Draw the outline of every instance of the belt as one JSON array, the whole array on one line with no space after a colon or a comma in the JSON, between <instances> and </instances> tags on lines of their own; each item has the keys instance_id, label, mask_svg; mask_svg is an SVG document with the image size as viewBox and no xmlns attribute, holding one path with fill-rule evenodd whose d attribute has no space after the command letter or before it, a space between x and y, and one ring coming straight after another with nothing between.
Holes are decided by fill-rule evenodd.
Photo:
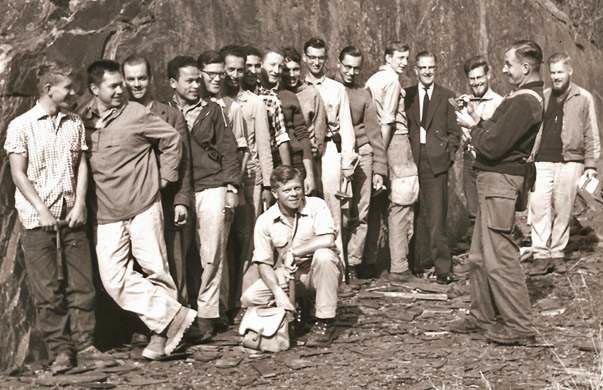
<instances>
[{"instance_id":1,"label":"belt","mask_svg":"<svg viewBox=\"0 0 603 390\"><path fill-rule=\"evenodd\" d=\"M408 131L398 130L397 130L392 134L395 135L408 135Z\"/></svg>"}]
</instances>

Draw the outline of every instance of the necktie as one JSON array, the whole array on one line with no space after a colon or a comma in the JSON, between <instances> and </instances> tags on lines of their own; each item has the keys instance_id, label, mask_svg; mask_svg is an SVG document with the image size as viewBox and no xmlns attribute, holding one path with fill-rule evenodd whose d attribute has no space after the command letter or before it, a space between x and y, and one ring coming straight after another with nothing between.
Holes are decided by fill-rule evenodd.
<instances>
[{"instance_id":1,"label":"necktie","mask_svg":"<svg viewBox=\"0 0 603 390\"><path fill-rule=\"evenodd\" d=\"M425 129L426 129L426 125L427 115L428 112L430 99L429 100L428 88L424 87L424 93L422 109L421 124L421 126Z\"/></svg>"}]
</instances>

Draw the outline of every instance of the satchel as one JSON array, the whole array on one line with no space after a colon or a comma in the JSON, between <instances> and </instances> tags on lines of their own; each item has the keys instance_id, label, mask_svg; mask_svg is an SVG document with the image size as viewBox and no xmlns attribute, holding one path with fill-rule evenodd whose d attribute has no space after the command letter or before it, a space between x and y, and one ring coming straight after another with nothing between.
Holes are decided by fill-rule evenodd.
<instances>
[{"instance_id":1,"label":"satchel","mask_svg":"<svg viewBox=\"0 0 603 390\"><path fill-rule=\"evenodd\" d=\"M239 329L239 333L242 337L242 345L247 348L265 352L277 352L289 349L290 345L288 322L285 309L280 307L260 307L249 307L241 321Z\"/></svg>"}]
</instances>

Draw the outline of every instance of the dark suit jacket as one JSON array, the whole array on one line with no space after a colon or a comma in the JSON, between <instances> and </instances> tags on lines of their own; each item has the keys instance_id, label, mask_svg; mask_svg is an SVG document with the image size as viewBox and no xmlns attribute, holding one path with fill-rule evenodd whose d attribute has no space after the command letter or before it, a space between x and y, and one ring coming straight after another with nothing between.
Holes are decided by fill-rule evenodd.
<instances>
[{"instance_id":1,"label":"dark suit jacket","mask_svg":"<svg viewBox=\"0 0 603 390\"><path fill-rule=\"evenodd\" d=\"M459 144L460 135L461 131L456 122L456 116L453 108L448 102L449 97L456 97L453 92L434 83L433 91L427 115L426 128L426 150L428 159L434 174L444 173L449 169ZM408 120L409 134L412 152L418 167L419 165L420 133L420 107L418 85L406 88L405 107Z\"/></svg>"},{"instance_id":2,"label":"dark suit jacket","mask_svg":"<svg viewBox=\"0 0 603 390\"><path fill-rule=\"evenodd\" d=\"M162 190L162 199L164 206L164 212L169 211L169 215L164 215L164 218L167 222L173 220L173 206L178 204L187 206L190 210L192 206L192 198L191 157L190 140L190 136L184 116L178 109L158 101L153 101L150 111L158 116L177 130L181 136L182 144L182 157L179 166L179 180L174 183L169 183L167 187Z\"/></svg>"}]
</instances>

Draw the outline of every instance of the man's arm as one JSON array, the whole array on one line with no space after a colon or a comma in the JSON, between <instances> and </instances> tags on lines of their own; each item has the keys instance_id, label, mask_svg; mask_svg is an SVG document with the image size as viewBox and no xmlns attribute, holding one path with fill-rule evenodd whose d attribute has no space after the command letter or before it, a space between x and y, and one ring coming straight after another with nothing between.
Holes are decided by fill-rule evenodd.
<instances>
[{"instance_id":1,"label":"man's arm","mask_svg":"<svg viewBox=\"0 0 603 390\"><path fill-rule=\"evenodd\" d=\"M182 157L179 166L179 175L180 179L178 183L178 190L174 197L174 224L180 226L186 223L188 216L188 211L192 206L192 200L193 196L190 147L190 134L187 127L186 121L181 111L175 108L170 107L173 113L173 125L180 135L181 139Z\"/></svg>"},{"instance_id":2,"label":"man's arm","mask_svg":"<svg viewBox=\"0 0 603 390\"><path fill-rule=\"evenodd\" d=\"M275 131L275 141L277 146L281 161L282 165L291 165L291 162L289 146L289 137L287 131L285 119L280 99L275 97L274 102L274 107L273 124Z\"/></svg>"},{"instance_id":3,"label":"man's arm","mask_svg":"<svg viewBox=\"0 0 603 390\"><path fill-rule=\"evenodd\" d=\"M387 162L387 157L383 139L378 122L378 119L376 107L370 96L370 93L366 93L367 97L365 104L364 117L364 122L367 136L373 152L373 173L387 178L388 167Z\"/></svg>"},{"instance_id":4,"label":"man's arm","mask_svg":"<svg viewBox=\"0 0 603 390\"><path fill-rule=\"evenodd\" d=\"M86 153L81 153L78 163L78 167L76 183L76 191L75 202L73 207L66 216L66 220L70 228L84 225L86 221L86 201L88 185L88 175L89 171L87 157Z\"/></svg>"},{"instance_id":5,"label":"man's arm","mask_svg":"<svg viewBox=\"0 0 603 390\"><path fill-rule=\"evenodd\" d=\"M316 250L321 249L325 249L332 248L335 243L335 235L329 233L315 236L311 239L301 243L299 243L295 246L291 248L292 253L295 258L305 257L305 256L313 254Z\"/></svg>"},{"instance_id":6,"label":"man's arm","mask_svg":"<svg viewBox=\"0 0 603 390\"><path fill-rule=\"evenodd\" d=\"M161 186L162 188L166 186L168 182L177 182L179 177L178 169L182 156L181 137L177 130L159 117L149 112L143 118L143 133L145 137L153 142L157 142L159 164L160 168Z\"/></svg>"},{"instance_id":7,"label":"man's arm","mask_svg":"<svg viewBox=\"0 0 603 390\"><path fill-rule=\"evenodd\" d=\"M240 186L241 178L239 155L237 151L237 145L232 131L227 126L223 119L221 108L217 105L213 108L213 125L215 126L216 142L216 147L222 156L222 169L220 173L224 185L231 185L236 187Z\"/></svg>"},{"instance_id":8,"label":"man's arm","mask_svg":"<svg viewBox=\"0 0 603 390\"><path fill-rule=\"evenodd\" d=\"M318 92L313 86L309 86L306 88L313 88L315 92L314 98L315 102L314 107L314 116L313 120L314 130L315 143L319 154L323 154L324 148L325 139L327 132L327 125L328 127L326 109L322 100Z\"/></svg>"},{"instance_id":9,"label":"man's arm","mask_svg":"<svg viewBox=\"0 0 603 390\"><path fill-rule=\"evenodd\" d=\"M596 164L600 156L600 140L596 112L594 102L592 95L588 94L586 97L587 105L584 109L584 143L585 169L596 169Z\"/></svg>"},{"instance_id":10,"label":"man's arm","mask_svg":"<svg viewBox=\"0 0 603 390\"><path fill-rule=\"evenodd\" d=\"M264 187L270 187L270 178L273 168L273 162L271 149L270 134L267 110L266 106L262 101L258 100L255 104L254 110L255 138L256 146L262 177L262 182Z\"/></svg>"},{"instance_id":11,"label":"man's arm","mask_svg":"<svg viewBox=\"0 0 603 390\"><path fill-rule=\"evenodd\" d=\"M388 146L394 131L394 125L400 105L400 101L402 90L399 80L393 80L385 86L385 92L383 98L383 104L380 121L382 138L385 146Z\"/></svg>"},{"instance_id":12,"label":"man's arm","mask_svg":"<svg viewBox=\"0 0 603 390\"><path fill-rule=\"evenodd\" d=\"M339 118L339 129L341 137L342 154L353 154L356 142L355 135L351 113L349 98L344 86L340 84L340 95Z\"/></svg>"},{"instance_id":13,"label":"man's arm","mask_svg":"<svg viewBox=\"0 0 603 390\"><path fill-rule=\"evenodd\" d=\"M460 142L460 137L462 132L461 128L457 124L455 111L452 106L447 102L450 97L455 98L454 94L448 94L446 98L445 106L446 106L448 147L449 149L450 159L454 161L454 156L459 146Z\"/></svg>"}]
</instances>

